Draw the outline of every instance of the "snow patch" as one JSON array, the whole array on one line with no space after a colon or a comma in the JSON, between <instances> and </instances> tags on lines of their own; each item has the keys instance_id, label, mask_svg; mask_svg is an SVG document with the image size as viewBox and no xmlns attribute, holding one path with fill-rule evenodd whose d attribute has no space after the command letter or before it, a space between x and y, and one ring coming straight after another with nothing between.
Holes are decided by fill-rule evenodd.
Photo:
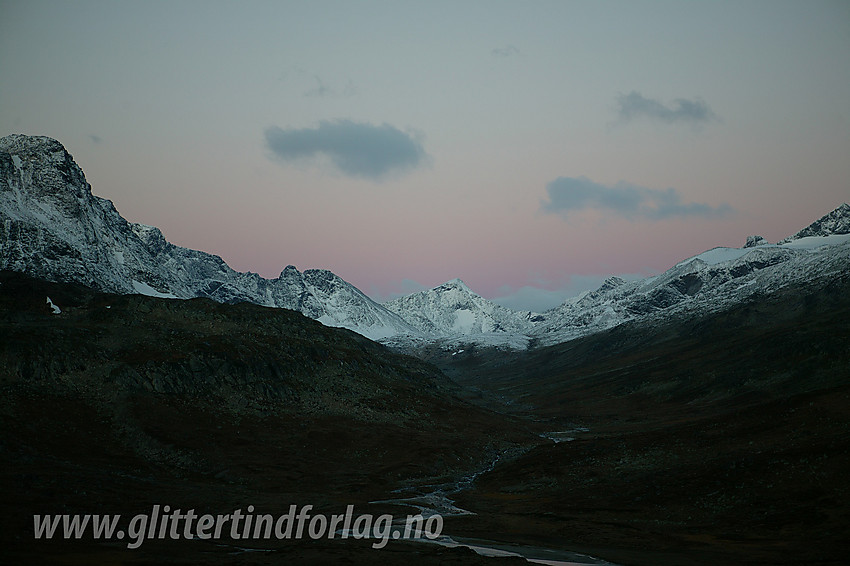
<instances>
[{"instance_id":1,"label":"snow patch","mask_svg":"<svg viewBox=\"0 0 850 566\"><path fill-rule=\"evenodd\" d=\"M717 247L709 250L678 263L675 267L681 267L699 259L708 265L715 265L736 260L758 249L782 248L811 251L826 246L838 245L850 241L850 234L832 234L824 236L809 236L797 239L781 244L762 244L758 246L747 248L739 248Z\"/></svg>"},{"instance_id":2,"label":"snow patch","mask_svg":"<svg viewBox=\"0 0 850 566\"><path fill-rule=\"evenodd\" d=\"M824 246L829 246L841 244L850 241L850 234L833 234L824 236L809 236L797 239L781 245L780 247L793 249L808 250L808 251L815 250Z\"/></svg>"},{"instance_id":3,"label":"snow patch","mask_svg":"<svg viewBox=\"0 0 850 566\"><path fill-rule=\"evenodd\" d=\"M467 333L471 331L476 321L476 316L470 309L462 309L455 312L455 318L453 326L453 331L461 333Z\"/></svg>"},{"instance_id":4,"label":"snow patch","mask_svg":"<svg viewBox=\"0 0 850 566\"><path fill-rule=\"evenodd\" d=\"M134 289L136 293L148 296L162 298L178 298L177 296L170 293L163 293L155 289L147 284L143 282L133 280L132 283Z\"/></svg>"},{"instance_id":5,"label":"snow patch","mask_svg":"<svg viewBox=\"0 0 850 566\"><path fill-rule=\"evenodd\" d=\"M729 261L733 261L753 251L753 248L738 248L716 247L676 264L677 268L698 259L704 262L708 265L715 265Z\"/></svg>"},{"instance_id":6,"label":"snow patch","mask_svg":"<svg viewBox=\"0 0 850 566\"><path fill-rule=\"evenodd\" d=\"M54 304L50 298L51 297L46 297L46 302L51 309L53 314L59 314L62 312L60 308L56 305Z\"/></svg>"}]
</instances>

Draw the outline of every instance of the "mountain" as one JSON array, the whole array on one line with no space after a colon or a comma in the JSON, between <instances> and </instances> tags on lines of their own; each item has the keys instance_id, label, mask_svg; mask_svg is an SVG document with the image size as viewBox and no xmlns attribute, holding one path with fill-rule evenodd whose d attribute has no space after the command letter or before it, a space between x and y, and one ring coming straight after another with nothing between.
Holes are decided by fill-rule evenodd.
<instances>
[{"instance_id":1,"label":"mountain","mask_svg":"<svg viewBox=\"0 0 850 566\"><path fill-rule=\"evenodd\" d=\"M794 235L779 242L780 244L789 243L793 241L808 237L826 237L834 235L845 235L850 233L850 205L844 203L834 210L808 226Z\"/></svg>"},{"instance_id":2,"label":"mountain","mask_svg":"<svg viewBox=\"0 0 850 566\"><path fill-rule=\"evenodd\" d=\"M0 139L0 267L51 281L77 282L102 291L179 298L207 297L223 303L250 302L265 306L290 308L330 326L346 327L372 339L410 350L435 344L445 349L461 350L466 343L517 349L558 343L634 321L654 324L661 318L720 311L758 294L772 293L792 283L801 284L814 277L850 270L850 207L846 203L779 244L769 244L761 236L750 236L742 248L715 248L682 261L660 275L632 282L611 276L598 289L581 294L544 313L521 312L502 307L473 292L460 279L380 305L328 270L300 271L288 265L275 280L233 270L218 256L169 243L158 228L126 221L109 201L93 195L81 169L58 141L45 137L13 135Z\"/></svg>"},{"instance_id":3,"label":"mountain","mask_svg":"<svg viewBox=\"0 0 850 566\"><path fill-rule=\"evenodd\" d=\"M486 299L475 293L460 279L454 279L435 288L415 293L386 302L383 306L396 314L427 335L444 338L475 336L477 342L486 341L487 337L500 343L499 336L522 335L541 317L528 311L520 312L501 306Z\"/></svg>"},{"instance_id":4,"label":"mountain","mask_svg":"<svg viewBox=\"0 0 850 566\"><path fill-rule=\"evenodd\" d=\"M219 256L177 246L167 241L158 228L126 221L110 201L93 195L82 171L61 143L51 138L11 135L0 139L0 269L11 270L52 281L77 282L105 292L138 293L154 296L178 298L207 297L223 303L247 302L296 310L327 325L348 328L373 339L404 333L418 334L417 330L367 297L362 292L329 271L309 270L301 273L292 265L283 270L277 279L264 279L257 274L236 272Z\"/></svg>"},{"instance_id":5,"label":"mountain","mask_svg":"<svg viewBox=\"0 0 850 566\"><path fill-rule=\"evenodd\" d=\"M617 277L609 277L599 288L569 299L559 306L542 313L518 312L495 304L474 293L461 280L454 280L434 288L384 303L385 307L430 336L425 345L437 343L447 350L460 350L471 344L517 349L555 344L595 333L632 321L643 324L656 324L663 319L724 311L757 295L771 294L790 285L803 285L814 278L850 272L850 206L844 204L794 235L772 245L760 236L749 236L742 248L717 247L684 260L659 275L635 281L626 281ZM422 340L402 335L386 341L398 347L416 350L422 347Z\"/></svg>"},{"instance_id":6,"label":"mountain","mask_svg":"<svg viewBox=\"0 0 850 566\"><path fill-rule=\"evenodd\" d=\"M680 262L662 274L637 281L627 282L617 278L610 278L597 290L580 295L543 314L544 321L530 331L543 344L553 344L616 326L628 321L655 323L660 319L723 311L754 296L771 294L792 284L800 285L818 278L850 272L850 207L845 204L781 243L772 245L751 236L743 248L714 248Z\"/></svg>"},{"instance_id":7,"label":"mountain","mask_svg":"<svg viewBox=\"0 0 850 566\"><path fill-rule=\"evenodd\" d=\"M172 300L135 294L106 294L78 284L48 282L15 272L0 271L0 444L3 461L0 484L8 486L0 500L0 538L5 564L112 563L116 552L148 564L234 564L234 555L255 550L278 564L334 564L343 559L349 565L484 564L437 545L409 543L411 552L389 551L387 559L371 546L374 540L295 537L289 540L231 537L229 528L211 540L149 541L133 551L117 539L82 536L72 541L33 537L33 517L37 514L88 514L95 501L98 513L131 517L162 501L216 515L256 505L258 513L281 515L293 504L329 516L355 506L359 514L392 512L396 508L369 503L399 497L398 491L425 479L438 484L455 482L489 465L499 453L540 442L513 418L479 408L458 397L462 390L427 362L394 352L353 332L330 328L293 311L248 303L224 304L207 299Z\"/></svg>"},{"instance_id":8,"label":"mountain","mask_svg":"<svg viewBox=\"0 0 850 566\"><path fill-rule=\"evenodd\" d=\"M850 494L845 488L850 466L850 271L818 277L734 304L722 313L666 318L658 324L628 323L560 344L521 352L488 352L480 348L454 356L443 352L439 364L444 373L449 365L457 382L478 387L482 397L501 397L505 412L532 416L547 427L548 447L535 449L480 476L471 490L459 494L457 505L490 519L463 532L469 539L518 529L531 541L543 533L575 533L572 548L622 564L644 565L791 564L843 564L850 548L846 534ZM595 549L614 545L621 553L607 555Z\"/></svg>"}]
</instances>

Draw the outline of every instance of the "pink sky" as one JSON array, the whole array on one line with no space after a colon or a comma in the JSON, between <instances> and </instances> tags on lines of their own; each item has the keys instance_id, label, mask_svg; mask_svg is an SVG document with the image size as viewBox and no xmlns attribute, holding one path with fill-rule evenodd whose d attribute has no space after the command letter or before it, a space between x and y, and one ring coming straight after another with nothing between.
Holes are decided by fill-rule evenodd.
<instances>
[{"instance_id":1,"label":"pink sky","mask_svg":"<svg viewBox=\"0 0 850 566\"><path fill-rule=\"evenodd\" d=\"M486 298L503 296L528 286L555 292L549 302L574 294L612 274L652 274L713 246L741 246L747 235L760 234L772 242L791 234L848 200L850 171L850 64L850 6L839 2L675 2L399 3L345 2L241 5L223 2L139 3L51 2L4 3L0 17L0 132L51 136L65 144L87 175L95 194L112 200L127 219L158 226L173 243L221 255L233 268L275 278L285 266L329 269L378 299L459 277ZM556 204L547 188L557 184Z\"/></svg>"}]
</instances>

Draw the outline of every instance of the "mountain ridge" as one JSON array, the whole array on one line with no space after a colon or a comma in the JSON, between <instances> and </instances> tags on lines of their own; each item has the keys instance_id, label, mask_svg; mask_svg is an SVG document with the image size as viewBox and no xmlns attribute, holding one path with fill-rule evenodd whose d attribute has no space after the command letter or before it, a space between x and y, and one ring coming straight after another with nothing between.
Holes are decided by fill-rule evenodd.
<instances>
[{"instance_id":1,"label":"mountain ridge","mask_svg":"<svg viewBox=\"0 0 850 566\"><path fill-rule=\"evenodd\" d=\"M401 333L419 334L415 329L337 276L326 270L308 270L302 273L290 265L277 279L265 279L255 273L235 271L219 256L178 246L166 240L159 228L129 222L118 213L111 201L94 195L82 171L61 143L51 138L15 134L0 139L0 268L22 272L51 281L78 282L102 291L120 293L136 293L177 298L207 297L222 303L247 302L296 310L329 326L342 326L374 339Z\"/></svg>"},{"instance_id":2,"label":"mountain ridge","mask_svg":"<svg viewBox=\"0 0 850 566\"><path fill-rule=\"evenodd\" d=\"M562 342L631 321L650 320L692 311L712 311L739 302L754 293L772 292L792 282L850 269L850 207L845 203L792 236L772 245L759 236L750 236L742 248L716 247L681 261L663 273L634 282L611 276L597 289L580 294L545 312L516 311L479 296L458 278L429 289L380 304L328 270L312 269L301 272L289 264L276 279L266 279L253 272L236 272L219 256L174 245L156 227L129 222L120 215L111 201L94 195L84 173L61 143L51 138L15 134L0 138L0 267L52 281L78 282L99 290L117 293L136 293L175 298L207 297L222 303L247 302L296 310L327 325L343 327L394 346L412 349L431 342L450 350L469 342L513 349Z\"/></svg>"}]
</instances>

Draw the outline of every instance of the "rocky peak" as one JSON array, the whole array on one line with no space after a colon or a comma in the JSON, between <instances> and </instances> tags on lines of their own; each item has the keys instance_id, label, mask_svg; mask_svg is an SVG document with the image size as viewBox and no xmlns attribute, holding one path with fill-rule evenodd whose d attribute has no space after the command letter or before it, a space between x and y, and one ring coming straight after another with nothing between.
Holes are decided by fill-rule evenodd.
<instances>
[{"instance_id":1,"label":"rocky peak","mask_svg":"<svg viewBox=\"0 0 850 566\"><path fill-rule=\"evenodd\" d=\"M152 226L136 223L130 223L129 225L132 231L145 245L152 253L157 254L168 249L171 244L167 241L161 231L157 228Z\"/></svg>"},{"instance_id":2,"label":"rocky peak","mask_svg":"<svg viewBox=\"0 0 850 566\"><path fill-rule=\"evenodd\" d=\"M607 291L623 285L626 282L622 278L614 276L607 278L600 287L598 291Z\"/></svg>"},{"instance_id":3,"label":"rocky peak","mask_svg":"<svg viewBox=\"0 0 850 566\"><path fill-rule=\"evenodd\" d=\"M279 279L267 280L253 273L237 273L218 256L177 246L167 241L160 230L155 227L127 222L109 201L93 195L82 171L59 142L51 138L13 135L0 139L0 268L21 272L46 280L76 282L107 292L153 294L181 298L206 297L224 303L248 302L297 310L328 325L346 327L375 339L398 333L416 333L415 329L395 315L385 310L348 283L326 270L308 270L302 274L292 265L283 270Z\"/></svg>"},{"instance_id":4,"label":"rocky peak","mask_svg":"<svg viewBox=\"0 0 850 566\"><path fill-rule=\"evenodd\" d=\"M743 248L751 248L759 246L768 244L768 241L760 235L751 235L746 238L746 242Z\"/></svg>"},{"instance_id":5,"label":"rocky peak","mask_svg":"<svg viewBox=\"0 0 850 566\"><path fill-rule=\"evenodd\" d=\"M54 139L43 136L29 136L21 134L13 134L0 138L0 154L4 153L9 155L17 174L12 176L11 180L32 185L35 192L34 196L43 196L50 195L69 204L71 199L87 198L91 196L91 190L82 171L61 143Z\"/></svg>"},{"instance_id":6,"label":"rocky peak","mask_svg":"<svg viewBox=\"0 0 850 566\"><path fill-rule=\"evenodd\" d=\"M455 278L433 289L438 292L455 291L459 291L467 294L476 295L461 279Z\"/></svg>"},{"instance_id":7,"label":"rocky peak","mask_svg":"<svg viewBox=\"0 0 850 566\"><path fill-rule=\"evenodd\" d=\"M63 145L55 139L44 136L30 136L23 134L12 134L0 138L0 150L14 155L18 155L22 158L33 159L40 159L45 155L49 155L54 158L64 160L67 153Z\"/></svg>"},{"instance_id":8,"label":"rocky peak","mask_svg":"<svg viewBox=\"0 0 850 566\"><path fill-rule=\"evenodd\" d=\"M87 246L99 240L99 231L95 225L109 215L111 202L94 197L82 171L60 142L48 137L14 134L0 138L0 216L16 223L13 227L11 222L6 230L14 231L14 239L28 238L37 245L49 248L47 256L68 255L59 251L63 246L52 235L66 231L58 240L75 240ZM9 241L2 248L5 256L0 258L0 262L8 267L38 262L38 258L30 258L29 246ZM86 271L77 261L76 271ZM42 227L33 232L33 223Z\"/></svg>"},{"instance_id":9,"label":"rocky peak","mask_svg":"<svg viewBox=\"0 0 850 566\"><path fill-rule=\"evenodd\" d=\"M781 243L785 243L805 237L816 236L826 236L836 234L846 234L850 233L850 205L844 203L834 210L825 215L791 237L784 239Z\"/></svg>"}]
</instances>

